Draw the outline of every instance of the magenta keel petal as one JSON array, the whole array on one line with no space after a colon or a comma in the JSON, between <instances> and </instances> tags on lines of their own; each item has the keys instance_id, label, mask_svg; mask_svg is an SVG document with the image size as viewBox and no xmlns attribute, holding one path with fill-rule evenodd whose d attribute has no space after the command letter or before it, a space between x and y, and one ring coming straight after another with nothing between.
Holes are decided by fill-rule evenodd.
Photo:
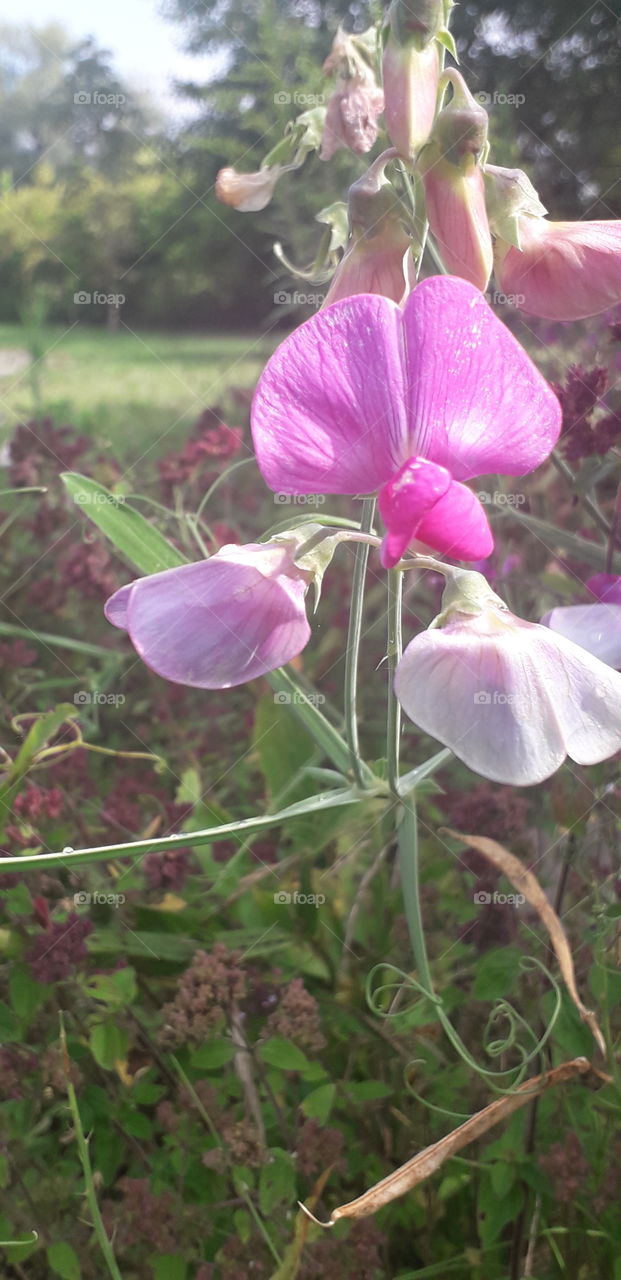
<instances>
[{"instance_id":1,"label":"magenta keel petal","mask_svg":"<svg viewBox=\"0 0 621 1280\"><path fill-rule=\"evenodd\" d=\"M455 559L474 560L487 558L493 548L493 538L483 509L476 495L465 486L452 480L446 469L422 458L415 458L410 460L379 493L379 509L387 528L387 533L382 545L381 558L385 568L395 565L411 542L417 540Z\"/></svg>"}]
</instances>

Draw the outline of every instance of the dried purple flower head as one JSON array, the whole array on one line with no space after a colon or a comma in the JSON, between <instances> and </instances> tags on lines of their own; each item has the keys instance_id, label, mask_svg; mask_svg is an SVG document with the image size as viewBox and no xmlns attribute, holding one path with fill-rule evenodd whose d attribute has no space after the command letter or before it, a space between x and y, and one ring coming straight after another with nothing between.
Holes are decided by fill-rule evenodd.
<instances>
[{"instance_id":1,"label":"dried purple flower head","mask_svg":"<svg viewBox=\"0 0 621 1280\"><path fill-rule=\"evenodd\" d=\"M227 1022L247 991L247 976L240 964L240 952L230 950L222 943L216 943L211 952L199 951L179 981L175 997L163 1010L164 1024L160 1033L160 1041L165 1047L173 1049L185 1044L202 1044L216 1028Z\"/></svg>"},{"instance_id":2,"label":"dried purple flower head","mask_svg":"<svg viewBox=\"0 0 621 1280\"><path fill-rule=\"evenodd\" d=\"M305 1052L311 1054L320 1052L325 1046L326 1041L321 1031L321 1025L319 1007L315 998L307 991L301 978L296 978L291 981L285 989L277 1008L268 1018L265 1029L266 1036L279 1036L292 1041Z\"/></svg>"}]
</instances>

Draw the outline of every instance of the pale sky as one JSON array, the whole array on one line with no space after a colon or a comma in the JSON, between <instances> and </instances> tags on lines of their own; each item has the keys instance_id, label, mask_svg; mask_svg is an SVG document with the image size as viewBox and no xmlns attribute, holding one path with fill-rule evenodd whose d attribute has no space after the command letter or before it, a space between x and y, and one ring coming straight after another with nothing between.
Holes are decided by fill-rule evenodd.
<instances>
[{"instance_id":1,"label":"pale sky","mask_svg":"<svg viewBox=\"0 0 621 1280\"><path fill-rule=\"evenodd\" d=\"M39 27L54 21L60 23L75 40L92 34L99 45L110 50L114 56L115 70L135 88L148 91L157 102L178 114L191 113L191 106L173 100L170 87L173 78L206 80L217 64L213 57L191 57L182 51L183 29L180 24L165 21L160 15L160 0L95 0L85 4L83 0L20 0L19 5L9 20L15 24L30 24Z\"/></svg>"}]
</instances>

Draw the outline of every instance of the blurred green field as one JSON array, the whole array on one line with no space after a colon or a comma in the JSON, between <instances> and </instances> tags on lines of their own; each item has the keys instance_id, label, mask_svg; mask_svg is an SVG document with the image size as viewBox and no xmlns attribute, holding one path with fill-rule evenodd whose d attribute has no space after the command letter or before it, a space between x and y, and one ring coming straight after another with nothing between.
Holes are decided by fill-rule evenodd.
<instances>
[{"instance_id":1,"label":"blurred green field","mask_svg":"<svg viewBox=\"0 0 621 1280\"><path fill-rule=\"evenodd\" d=\"M219 404L226 413L231 387L252 387L265 361L278 339L256 335L205 335L193 333L133 332L124 326L115 334L79 323L70 329L52 325L35 336L43 355L34 361L27 358L28 334L18 325L0 325L0 442L5 442L19 423L45 412L59 423L67 423L97 438L103 451L109 448L120 460L135 460L146 450L159 457L187 438L189 428L205 407Z\"/></svg>"}]
</instances>

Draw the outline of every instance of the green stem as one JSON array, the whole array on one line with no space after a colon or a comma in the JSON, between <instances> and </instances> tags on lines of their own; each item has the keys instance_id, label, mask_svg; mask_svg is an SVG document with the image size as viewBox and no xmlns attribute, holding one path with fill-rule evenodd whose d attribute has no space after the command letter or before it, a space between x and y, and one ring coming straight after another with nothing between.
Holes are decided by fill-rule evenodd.
<instances>
[{"instance_id":1,"label":"green stem","mask_svg":"<svg viewBox=\"0 0 621 1280\"><path fill-rule=\"evenodd\" d=\"M597 527L608 537L611 532L611 526L594 499L580 490L576 483L576 477L572 469L565 460L556 450L551 453L551 460L558 471L566 480L591 516Z\"/></svg>"},{"instance_id":2,"label":"green stem","mask_svg":"<svg viewBox=\"0 0 621 1280\"><path fill-rule=\"evenodd\" d=\"M426 947L420 901L418 829L416 803L414 792L403 799L403 815L399 830L399 854L402 890L406 915L416 968L420 984L429 994L433 995L433 987Z\"/></svg>"},{"instance_id":3,"label":"green stem","mask_svg":"<svg viewBox=\"0 0 621 1280\"><path fill-rule=\"evenodd\" d=\"M109 1273L113 1280L122 1280L111 1243L107 1235L100 1211L94 1184L88 1148L88 1143L83 1130L76 1094L70 1075L70 1061L68 1055L63 1016L61 1011L60 1018L61 1028L60 1032L61 1048L65 1067L68 1098L85 1185L85 1192L91 1215L95 1233Z\"/></svg>"},{"instance_id":4,"label":"green stem","mask_svg":"<svg viewBox=\"0 0 621 1280\"><path fill-rule=\"evenodd\" d=\"M366 784L364 769L360 756L357 714L357 675L361 636L365 578L369 554L369 546L359 543L354 552L355 560L353 576L349 626L347 639L344 698L345 706L345 728L350 757L350 762L357 784L363 789ZM361 533L369 533L372 529L375 510L375 498L364 498L360 525Z\"/></svg>"},{"instance_id":5,"label":"green stem","mask_svg":"<svg viewBox=\"0 0 621 1280\"><path fill-rule=\"evenodd\" d=\"M389 682L387 716L387 747L388 779L393 793L398 794L399 780L399 764L401 721L401 709L394 692L394 680L398 664L402 655L402 628L401 621L403 586L403 576L400 571L393 569L388 572L388 638L387 649Z\"/></svg>"}]
</instances>

